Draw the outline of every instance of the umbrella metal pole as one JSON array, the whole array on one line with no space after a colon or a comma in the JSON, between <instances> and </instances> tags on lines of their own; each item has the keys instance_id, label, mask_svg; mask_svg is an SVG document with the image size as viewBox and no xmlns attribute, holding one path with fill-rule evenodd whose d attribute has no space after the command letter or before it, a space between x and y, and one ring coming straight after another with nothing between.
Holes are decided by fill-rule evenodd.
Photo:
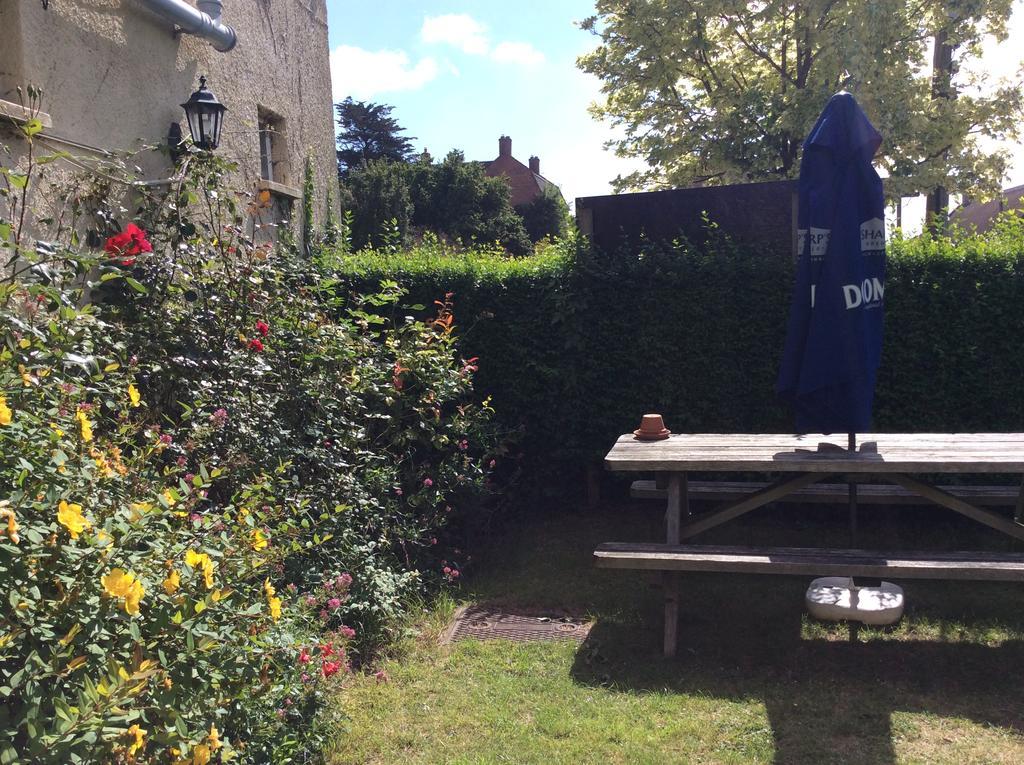
<instances>
[{"instance_id":1,"label":"umbrella metal pole","mask_svg":"<svg viewBox=\"0 0 1024 765\"><path fill-rule=\"evenodd\" d=\"M851 547L856 548L857 544L857 483L851 478L848 482L849 516ZM851 453L856 451L856 434L852 432L848 434L848 449Z\"/></svg>"}]
</instances>

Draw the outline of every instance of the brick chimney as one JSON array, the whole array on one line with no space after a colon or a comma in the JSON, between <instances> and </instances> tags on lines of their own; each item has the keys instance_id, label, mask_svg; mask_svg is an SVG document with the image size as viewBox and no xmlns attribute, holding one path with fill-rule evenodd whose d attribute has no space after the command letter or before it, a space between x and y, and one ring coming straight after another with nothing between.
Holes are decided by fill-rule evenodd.
<instances>
[{"instance_id":1,"label":"brick chimney","mask_svg":"<svg viewBox=\"0 0 1024 765\"><path fill-rule=\"evenodd\" d=\"M529 167L531 171L535 174L540 175L540 162L539 157L535 156L531 156L529 159Z\"/></svg>"},{"instance_id":2,"label":"brick chimney","mask_svg":"<svg viewBox=\"0 0 1024 765\"><path fill-rule=\"evenodd\" d=\"M512 157L512 139L508 136L503 135L499 137L499 157Z\"/></svg>"}]
</instances>

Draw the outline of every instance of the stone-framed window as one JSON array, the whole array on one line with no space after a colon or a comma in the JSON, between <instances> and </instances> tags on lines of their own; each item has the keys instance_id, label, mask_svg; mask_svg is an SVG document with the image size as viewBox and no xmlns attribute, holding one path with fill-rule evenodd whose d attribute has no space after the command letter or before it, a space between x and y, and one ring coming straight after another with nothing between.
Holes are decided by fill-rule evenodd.
<instances>
[{"instance_id":1,"label":"stone-framed window","mask_svg":"<svg viewBox=\"0 0 1024 765\"><path fill-rule=\"evenodd\" d=\"M260 177L264 180L282 184L288 183L289 170L287 160L285 120L275 113L262 107L258 107L258 128L260 155Z\"/></svg>"}]
</instances>

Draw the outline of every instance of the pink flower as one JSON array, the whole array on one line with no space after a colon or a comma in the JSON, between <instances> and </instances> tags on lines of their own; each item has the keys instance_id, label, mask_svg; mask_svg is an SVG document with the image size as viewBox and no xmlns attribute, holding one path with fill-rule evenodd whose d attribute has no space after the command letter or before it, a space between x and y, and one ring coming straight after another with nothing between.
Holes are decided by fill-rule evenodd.
<instances>
[{"instance_id":1,"label":"pink flower","mask_svg":"<svg viewBox=\"0 0 1024 765\"><path fill-rule=\"evenodd\" d=\"M401 496L404 494L404 493L401 487L396 487L394 491L396 495Z\"/></svg>"},{"instance_id":2,"label":"pink flower","mask_svg":"<svg viewBox=\"0 0 1024 765\"><path fill-rule=\"evenodd\" d=\"M286 713L285 709L281 708L280 708L275 711L276 716L280 719L284 719Z\"/></svg>"},{"instance_id":3,"label":"pink flower","mask_svg":"<svg viewBox=\"0 0 1024 765\"><path fill-rule=\"evenodd\" d=\"M489 467L490 469L494 469L496 465L496 460L492 459L489 463Z\"/></svg>"},{"instance_id":4,"label":"pink flower","mask_svg":"<svg viewBox=\"0 0 1024 765\"><path fill-rule=\"evenodd\" d=\"M328 607L333 610L335 610L341 607L342 603L341 599L334 597L336 598L331 598L328 602Z\"/></svg>"},{"instance_id":5,"label":"pink flower","mask_svg":"<svg viewBox=\"0 0 1024 765\"><path fill-rule=\"evenodd\" d=\"M298 658L299 664L307 664L312 659L305 647L303 647Z\"/></svg>"},{"instance_id":6,"label":"pink flower","mask_svg":"<svg viewBox=\"0 0 1024 765\"><path fill-rule=\"evenodd\" d=\"M431 478L425 478L423 482L423 485L428 488L432 487L433 486L433 482Z\"/></svg>"},{"instance_id":7,"label":"pink flower","mask_svg":"<svg viewBox=\"0 0 1024 765\"><path fill-rule=\"evenodd\" d=\"M309 606L315 606L317 602L316 596L308 595L305 602Z\"/></svg>"},{"instance_id":8,"label":"pink flower","mask_svg":"<svg viewBox=\"0 0 1024 765\"><path fill-rule=\"evenodd\" d=\"M454 579L459 577L460 573L457 569L453 569L451 572L451 577Z\"/></svg>"},{"instance_id":9,"label":"pink flower","mask_svg":"<svg viewBox=\"0 0 1024 765\"><path fill-rule=\"evenodd\" d=\"M176 461L177 466L180 467L184 467L187 463L187 458L183 456L179 456Z\"/></svg>"},{"instance_id":10,"label":"pink flower","mask_svg":"<svg viewBox=\"0 0 1024 765\"><path fill-rule=\"evenodd\" d=\"M374 676L378 683L384 683L389 682L390 679L388 675L385 670L382 669L374 674Z\"/></svg>"},{"instance_id":11,"label":"pink flower","mask_svg":"<svg viewBox=\"0 0 1024 765\"><path fill-rule=\"evenodd\" d=\"M186 473L184 477L185 482L191 484L195 476L193 473Z\"/></svg>"},{"instance_id":12,"label":"pink flower","mask_svg":"<svg viewBox=\"0 0 1024 765\"><path fill-rule=\"evenodd\" d=\"M326 620L329 618L329 614L327 610L323 609L319 612L319 616L321 620Z\"/></svg>"},{"instance_id":13,"label":"pink flower","mask_svg":"<svg viewBox=\"0 0 1024 765\"><path fill-rule=\"evenodd\" d=\"M469 445L468 440L464 439L463 439L459 442L458 447L459 449L464 451L468 449Z\"/></svg>"},{"instance_id":14,"label":"pink flower","mask_svg":"<svg viewBox=\"0 0 1024 765\"><path fill-rule=\"evenodd\" d=\"M430 541L431 546L432 545L436 545L437 544L437 540L436 537L432 537Z\"/></svg>"},{"instance_id":15,"label":"pink flower","mask_svg":"<svg viewBox=\"0 0 1024 765\"><path fill-rule=\"evenodd\" d=\"M450 575L452 570L449 566L445 566L442 570L445 575Z\"/></svg>"},{"instance_id":16,"label":"pink flower","mask_svg":"<svg viewBox=\"0 0 1024 765\"><path fill-rule=\"evenodd\" d=\"M311 681L311 677L308 673L303 673L301 676L301 680L303 683L307 683Z\"/></svg>"},{"instance_id":17,"label":"pink flower","mask_svg":"<svg viewBox=\"0 0 1024 765\"><path fill-rule=\"evenodd\" d=\"M337 631L345 638L350 639L355 638L356 632L353 628L343 625Z\"/></svg>"},{"instance_id":18,"label":"pink flower","mask_svg":"<svg viewBox=\"0 0 1024 765\"><path fill-rule=\"evenodd\" d=\"M348 588L351 584L353 580L352 576L348 572L340 574L337 578L336 583L339 588Z\"/></svg>"},{"instance_id":19,"label":"pink flower","mask_svg":"<svg viewBox=\"0 0 1024 765\"><path fill-rule=\"evenodd\" d=\"M172 436L169 434L162 434L159 439L160 443L166 446L171 444L173 440Z\"/></svg>"},{"instance_id":20,"label":"pink flower","mask_svg":"<svg viewBox=\"0 0 1024 765\"><path fill-rule=\"evenodd\" d=\"M213 425L218 428L222 428L228 421L228 414L225 408L219 408L210 415L210 420Z\"/></svg>"},{"instance_id":21,"label":"pink flower","mask_svg":"<svg viewBox=\"0 0 1024 765\"><path fill-rule=\"evenodd\" d=\"M200 514L196 513L192 513L190 516L190 520L194 522L198 522L202 521L202 517Z\"/></svg>"}]
</instances>

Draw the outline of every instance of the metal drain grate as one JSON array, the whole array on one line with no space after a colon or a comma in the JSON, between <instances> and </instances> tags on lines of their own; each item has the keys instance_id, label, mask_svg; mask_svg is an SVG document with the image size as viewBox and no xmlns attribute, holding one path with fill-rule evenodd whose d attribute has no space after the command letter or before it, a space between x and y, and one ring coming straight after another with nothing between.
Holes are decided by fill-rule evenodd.
<instances>
[{"instance_id":1,"label":"metal drain grate","mask_svg":"<svg viewBox=\"0 0 1024 765\"><path fill-rule=\"evenodd\" d=\"M513 614L491 606L475 605L456 612L454 620L446 635L446 640L478 639L500 639L521 642L564 640L584 641L591 626L579 619L560 614Z\"/></svg>"}]
</instances>

